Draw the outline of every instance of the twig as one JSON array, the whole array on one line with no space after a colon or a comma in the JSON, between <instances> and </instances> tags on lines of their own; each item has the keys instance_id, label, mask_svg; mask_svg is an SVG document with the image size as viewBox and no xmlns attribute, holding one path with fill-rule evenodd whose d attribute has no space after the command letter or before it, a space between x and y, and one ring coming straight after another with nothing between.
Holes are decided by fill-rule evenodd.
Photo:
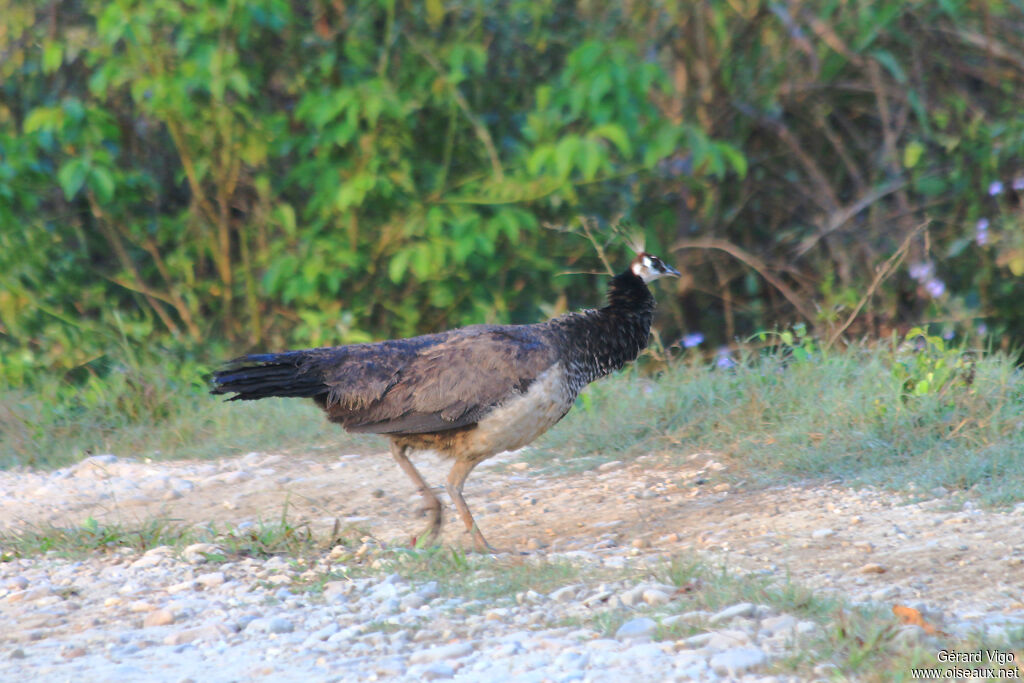
<instances>
[{"instance_id":1,"label":"twig","mask_svg":"<svg viewBox=\"0 0 1024 683\"><path fill-rule=\"evenodd\" d=\"M781 293L807 321L813 325L816 317L816 312L806 304L791 288L770 272L766 264L752 254L737 246L727 241L713 238L692 240L682 240L675 243L671 249L675 250L686 249L716 249L727 253L754 270Z\"/></svg>"},{"instance_id":2,"label":"twig","mask_svg":"<svg viewBox=\"0 0 1024 683\"><path fill-rule=\"evenodd\" d=\"M825 345L825 349L829 349L853 322L868 301L874 294L879 285L892 273L902 260L912 240L929 224L927 220L914 229L904 240L898 249L879 268L873 281L866 292L845 322L833 333Z\"/></svg>"},{"instance_id":3,"label":"twig","mask_svg":"<svg viewBox=\"0 0 1024 683\"><path fill-rule=\"evenodd\" d=\"M812 248L819 241L831 233L839 229L852 218L875 202L902 188L906 185L906 180L900 179L882 185L869 191L852 203L830 212L825 223L816 233L805 238L797 248L794 257L799 258Z\"/></svg>"}]
</instances>

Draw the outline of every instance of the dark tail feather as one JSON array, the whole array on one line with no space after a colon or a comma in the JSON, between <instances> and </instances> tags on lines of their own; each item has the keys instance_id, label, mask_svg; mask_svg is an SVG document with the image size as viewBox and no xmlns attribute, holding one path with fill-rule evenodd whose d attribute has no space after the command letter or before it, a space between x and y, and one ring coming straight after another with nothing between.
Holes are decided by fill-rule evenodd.
<instances>
[{"instance_id":1,"label":"dark tail feather","mask_svg":"<svg viewBox=\"0 0 1024 683\"><path fill-rule=\"evenodd\" d=\"M230 361L212 375L212 394L224 394L235 393L227 400L254 400L269 397L313 397L329 392L323 377L305 351L292 351L275 354L250 354Z\"/></svg>"}]
</instances>

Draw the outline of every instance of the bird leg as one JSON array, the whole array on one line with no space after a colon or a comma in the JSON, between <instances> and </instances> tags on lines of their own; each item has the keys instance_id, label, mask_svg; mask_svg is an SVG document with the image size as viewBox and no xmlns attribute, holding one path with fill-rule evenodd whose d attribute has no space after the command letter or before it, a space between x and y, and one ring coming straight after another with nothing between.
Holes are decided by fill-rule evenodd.
<instances>
[{"instance_id":1,"label":"bird leg","mask_svg":"<svg viewBox=\"0 0 1024 683\"><path fill-rule=\"evenodd\" d=\"M394 458L402 469L410 478L417 487L424 500L425 505L423 509L429 513L429 521L427 526L421 534L414 538L414 545L422 538L427 539L426 544L433 544L439 533L443 522L442 513L442 504L433 491L406 455L407 447L392 443L391 452Z\"/></svg>"},{"instance_id":2,"label":"bird leg","mask_svg":"<svg viewBox=\"0 0 1024 683\"><path fill-rule=\"evenodd\" d=\"M486 552L493 553L497 552L486 540L477 525L462 495L462 489L469 474L478 462L467 460L458 460L451 469L447 479L446 488L449 495L456 507L467 529L471 533L476 549L480 552Z\"/></svg>"}]
</instances>

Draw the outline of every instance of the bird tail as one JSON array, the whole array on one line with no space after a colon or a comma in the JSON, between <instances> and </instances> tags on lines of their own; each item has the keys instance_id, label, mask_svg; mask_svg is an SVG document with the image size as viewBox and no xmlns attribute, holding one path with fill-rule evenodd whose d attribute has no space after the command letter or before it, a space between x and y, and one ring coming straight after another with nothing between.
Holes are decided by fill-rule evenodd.
<instances>
[{"instance_id":1,"label":"bird tail","mask_svg":"<svg viewBox=\"0 0 1024 683\"><path fill-rule=\"evenodd\" d=\"M323 374L315 361L316 357L307 351L290 351L281 353L252 354L239 357L230 361L212 375L212 394L236 394L227 400L255 400L268 397L313 397L328 394L329 388L325 383Z\"/></svg>"}]
</instances>

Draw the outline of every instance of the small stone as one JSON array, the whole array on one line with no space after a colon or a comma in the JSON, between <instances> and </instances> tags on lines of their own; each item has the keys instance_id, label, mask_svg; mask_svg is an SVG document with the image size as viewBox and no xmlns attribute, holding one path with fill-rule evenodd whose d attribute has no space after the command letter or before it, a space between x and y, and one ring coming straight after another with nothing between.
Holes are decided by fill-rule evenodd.
<instances>
[{"instance_id":1,"label":"small stone","mask_svg":"<svg viewBox=\"0 0 1024 683\"><path fill-rule=\"evenodd\" d=\"M196 581L207 589L216 587L222 585L225 581L225 574L219 571L217 572L204 573L196 577Z\"/></svg>"},{"instance_id":2,"label":"small stone","mask_svg":"<svg viewBox=\"0 0 1024 683\"><path fill-rule=\"evenodd\" d=\"M400 608L404 610L416 609L426 604L426 599L421 595L417 593L410 593L402 598L399 602Z\"/></svg>"},{"instance_id":3,"label":"small stone","mask_svg":"<svg viewBox=\"0 0 1024 683\"><path fill-rule=\"evenodd\" d=\"M84 648L80 647L68 647L60 651L61 656L67 659L71 659L81 657L88 653Z\"/></svg>"},{"instance_id":4,"label":"small stone","mask_svg":"<svg viewBox=\"0 0 1024 683\"><path fill-rule=\"evenodd\" d=\"M874 591L870 595L870 600L877 602L883 602L898 595L899 591L898 587L893 585L889 585Z\"/></svg>"},{"instance_id":5,"label":"small stone","mask_svg":"<svg viewBox=\"0 0 1024 683\"><path fill-rule=\"evenodd\" d=\"M867 563L859 568L856 573L865 574L881 574L887 572L886 568L876 563Z\"/></svg>"},{"instance_id":6,"label":"small stone","mask_svg":"<svg viewBox=\"0 0 1024 683\"><path fill-rule=\"evenodd\" d=\"M754 647L739 647L726 650L713 655L710 660L710 667L718 674L724 676L728 675L734 677L762 664L767 660L767 656L762 649Z\"/></svg>"},{"instance_id":7,"label":"small stone","mask_svg":"<svg viewBox=\"0 0 1024 683\"><path fill-rule=\"evenodd\" d=\"M525 542L525 547L529 550L538 550L547 547L548 544L536 538L530 538Z\"/></svg>"},{"instance_id":8,"label":"small stone","mask_svg":"<svg viewBox=\"0 0 1024 683\"><path fill-rule=\"evenodd\" d=\"M754 615L756 608L752 603L746 602L739 603L723 609L711 616L708 620L709 625L717 625L728 621L736 617L750 617Z\"/></svg>"},{"instance_id":9,"label":"small stone","mask_svg":"<svg viewBox=\"0 0 1024 683\"><path fill-rule=\"evenodd\" d=\"M22 659L26 658L26 654L23 649L19 648L15 648L9 655L11 659Z\"/></svg>"},{"instance_id":10,"label":"small stone","mask_svg":"<svg viewBox=\"0 0 1024 683\"><path fill-rule=\"evenodd\" d=\"M813 539L819 540L827 538L834 536L836 532L830 528L821 528L813 531L811 535Z\"/></svg>"},{"instance_id":11,"label":"small stone","mask_svg":"<svg viewBox=\"0 0 1024 683\"><path fill-rule=\"evenodd\" d=\"M604 591L600 591L584 599L581 603L586 607L594 607L608 601L614 594L611 591L605 590Z\"/></svg>"},{"instance_id":12,"label":"small stone","mask_svg":"<svg viewBox=\"0 0 1024 683\"><path fill-rule=\"evenodd\" d=\"M190 580L168 586L164 589L167 593L172 594L195 590L196 585L195 581Z\"/></svg>"},{"instance_id":13,"label":"small stone","mask_svg":"<svg viewBox=\"0 0 1024 683\"><path fill-rule=\"evenodd\" d=\"M284 574L275 574L264 579L269 583L273 585L280 586L292 583L293 580L291 576Z\"/></svg>"},{"instance_id":14,"label":"small stone","mask_svg":"<svg viewBox=\"0 0 1024 683\"><path fill-rule=\"evenodd\" d=\"M788 633L794 629L797 623L797 619L790 615L785 614L767 618L762 621L760 625L762 631L772 634Z\"/></svg>"},{"instance_id":15,"label":"small stone","mask_svg":"<svg viewBox=\"0 0 1024 683\"><path fill-rule=\"evenodd\" d=\"M276 634L289 633L294 631L294 626L291 621L283 617L278 616L270 619L267 626L267 632Z\"/></svg>"},{"instance_id":16,"label":"small stone","mask_svg":"<svg viewBox=\"0 0 1024 683\"><path fill-rule=\"evenodd\" d=\"M383 489L378 488L371 492L371 497L379 499L385 497L386 493Z\"/></svg>"},{"instance_id":17,"label":"small stone","mask_svg":"<svg viewBox=\"0 0 1024 683\"><path fill-rule=\"evenodd\" d=\"M619 468L623 465L622 461L614 460L602 464L597 467L598 472L608 472Z\"/></svg>"},{"instance_id":18,"label":"small stone","mask_svg":"<svg viewBox=\"0 0 1024 683\"><path fill-rule=\"evenodd\" d=\"M556 590L549 594L549 599L556 602L569 602L574 600L579 589L579 587L575 585L569 585Z\"/></svg>"},{"instance_id":19,"label":"small stone","mask_svg":"<svg viewBox=\"0 0 1024 683\"><path fill-rule=\"evenodd\" d=\"M750 640L750 636L744 631L736 629L727 629L725 630L712 632L710 638L706 641L705 646L712 650L723 651L731 649L748 644Z\"/></svg>"},{"instance_id":20,"label":"small stone","mask_svg":"<svg viewBox=\"0 0 1024 683\"><path fill-rule=\"evenodd\" d=\"M473 652L473 646L469 643L455 643L447 645L439 646L414 652L409 657L409 664L420 664L432 662L437 662L465 657Z\"/></svg>"},{"instance_id":21,"label":"small stone","mask_svg":"<svg viewBox=\"0 0 1024 683\"><path fill-rule=\"evenodd\" d=\"M199 564L207 562L210 556L222 554L222 550L219 546L209 543L196 543L188 546L184 549L183 554L185 560L193 564Z\"/></svg>"},{"instance_id":22,"label":"small stone","mask_svg":"<svg viewBox=\"0 0 1024 683\"><path fill-rule=\"evenodd\" d=\"M657 628L657 624L653 619L646 617L642 617L632 619L622 624L616 632L614 637L620 640L643 638L647 638L652 637Z\"/></svg>"},{"instance_id":23,"label":"small stone","mask_svg":"<svg viewBox=\"0 0 1024 683\"><path fill-rule=\"evenodd\" d=\"M796 630L799 635L809 635L819 630L819 626L816 622L809 620L801 620L796 625Z\"/></svg>"},{"instance_id":24,"label":"small stone","mask_svg":"<svg viewBox=\"0 0 1024 683\"><path fill-rule=\"evenodd\" d=\"M644 602L652 606L656 606L665 604L669 602L671 598L671 596L659 590L650 589L643 591L642 597Z\"/></svg>"},{"instance_id":25,"label":"small stone","mask_svg":"<svg viewBox=\"0 0 1024 683\"><path fill-rule=\"evenodd\" d=\"M693 626L697 626L703 624L711 614L702 610L698 610L670 616L662 620L662 624L667 627L671 627L679 624L683 624Z\"/></svg>"},{"instance_id":26,"label":"small stone","mask_svg":"<svg viewBox=\"0 0 1024 683\"><path fill-rule=\"evenodd\" d=\"M158 566L164 559L164 557L160 555L145 555L131 563L130 567L134 569L146 569Z\"/></svg>"},{"instance_id":27,"label":"small stone","mask_svg":"<svg viewBox=\"0 0 1024 683\"><path fill-rule=\"evenodd\" d=\"M23 576L10 577L5 585L6 588L10 590L25 590L29 585L29 580Z\"/></svg>"},{"instance_id":28,"label":"small stone","mask_svg":"<svg viewBox=\"0 0 1024 683\"><path fill-rule=\"evenodd\" d=\"M631 544L633 548L642 549L650 547L650 542L646 539L642 538L638 538L633 540Z\"/></svg>"},{"instance_id":29,"label":"small stone","mask_svg":"<svg viewBox=\"0 0 1024 683\"><path fill-rule=\"evenodd\" d=\"M630 607L634 607L640 604L643 600L644 589L640 587L635 587L631 589L623 592L618 596L623 605Z\"/></svg>"},{"instance_id":30,"label":"small stone","mask_svg":"<svg viewBox=\"0 0 1024 683\"><path fill-rule=\"evenodd\" d=\"M147 614L143 621L144 627L152 627L169 625L174 623L175 619L173 613L165 609L157 609Z\"/></svg>"},{"instance_id":31,"label":"small stone","mask_svg":"<svg viewBox=\"0 0 1024 683\"><path fill-rule=\"evenodd\" d=\"M427 601L429 601L438 597L440 593L439 592L438 583L435 581L431 581L426 583L415 592Z\"/></svg>"},{"instance_id":32,"label":"small stone","mask_svg":"<svg viewBox=\"0 0 1024 683\"><path fill-rule=\"evenodd\" d=\"M455 670L451 665L445 662L433 662L420 672L420 678L424 680L435 680L451 678L455 675Z\"/></svg>"}]
</instances>

